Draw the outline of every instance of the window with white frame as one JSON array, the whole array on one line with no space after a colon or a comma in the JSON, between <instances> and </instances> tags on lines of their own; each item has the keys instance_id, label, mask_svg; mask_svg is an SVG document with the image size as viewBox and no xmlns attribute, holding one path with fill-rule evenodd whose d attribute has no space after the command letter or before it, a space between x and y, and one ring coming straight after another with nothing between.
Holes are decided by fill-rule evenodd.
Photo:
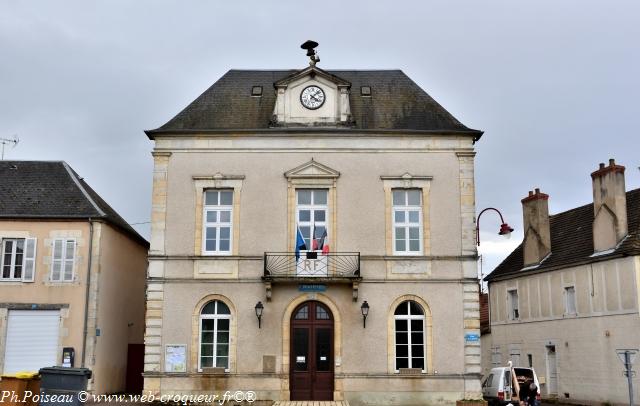
<instances>
[{"instance_id":1,"label":"window with white frame","mask_svg":"<svg viewBox=\"0 0 640 406\"><path fill-rule=\"evenodd\" d=\"M74 267L75 261L76 243L75 239L58 238L53 240L52 245L53 250L51 274L51 280L53 281L66 282L73 281L74 277Z\"/></svg>"},{"instance_id":2,"label":"window with white frame","mask_svg":"<svg viewBox=\"0 0 640 406\"><path fill-rule=\"evenodd\" d=\"M576 315L576 305L575 286L567 286L564 288L565 308L565 314L570 315Z\"/></svg>"},{"instance_id":3,"label":"window with white frame","mask_svg":"<svg viewBox=\"0 0 640 406\"><path fill-rule=\"evenodd\" d=\"M228 372L229 366L230 327L231 315L229 307L223 302L219 300L215 300L206 304L203 308L200 315L199 356L198 368L201 372L203 368L212 368L214 367L223 368Z\"/></svg>"},{"instance_id":4,"label":"window with white frame","mask_svg":"<svg viewBox=\"0 0 640 406\"><path fill-rule=\"evenodd\" d=\"M415 368L420 369L425 373L425 349L426 345L425 334L425 317L423 308L417 302L408 300L401 303L396 309L394 313L395 329L395 369L397 373L402 368Z\"/></svg>"},{"instance_id":5,"label":"window with white frame","mask_svg":"<svg viewBox=\"0 0 640 406\"><path fill-rule=\"evenodd\" d=\"M517 289L507 290L508 300L507 298L508 304L508 312L509 312L508 316L509 320L519 320L519 311L518 294Z\"/></svg>"},{"instance_id":6,"label":"window with white frame","mask_svg":"<svg viewBox=\"0 0 640 406\"><path fill-rule=\"evenodd\" d=\"M0 280L30 282L34 281L36 252L36 238L4 238L2 242L0 264Z\"/></svg>"},{"instance_id":7,"label":"window with white frame","mask_svg":"<svg viewBox=\"0 0 640 406\"><path fill-rule=\"evenodd\" d=\"M232 246L233 190L219 189L221 190L206 190L204 198L204 211L203 218L204 222L203 233L203 254L231 254Z\"/></svg>"},{"instance_id":8,"label":"window with white frame","mask_svg":"<svg viewBox=\"0 0 640 406\"><path fill-rule=\"evenodd\" d=\"M411 189L407 190L395 189L392 193L393 206L392 210L393 222L393 245L394 254L414 255L418 255L422 253L422 193L421 189Z\"/></svg>"},{"instance_id":9,"label":"window with white frame","mask_svg":"<svg viewBox=\"0 0 640 406\"><path fill-rule=\"evenodd\" d=\"M321 240L326 229L327 225L328 203L328 189L298 189L296 192L296 220L299 228L304 239L307 250L311 251L320 249Z\"/></svg>"}]
</instances>

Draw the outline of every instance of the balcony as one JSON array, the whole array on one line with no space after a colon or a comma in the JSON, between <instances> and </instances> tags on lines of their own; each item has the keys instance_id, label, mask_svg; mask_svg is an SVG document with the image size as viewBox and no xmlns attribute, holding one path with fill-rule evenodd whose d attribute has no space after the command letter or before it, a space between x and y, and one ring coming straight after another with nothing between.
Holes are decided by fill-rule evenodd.
<instances>
[{"instance_id":1,"label":"balcony","mask_svg":"<svg viewBox=\"0 0 640 406\"><path fill-rule=\"evenodd\" d=\"M262 278L267 288L267 297L269 301L271 294L271 284L275 282L289 282L305 284L340 283L351 283L354 290L354 300L357 300L357 293L358 283L361 279L360 272L360 252L333 252L325 254L317 252L300 252L300 256L297 260L295 252L282 252L280 253L264 253L264 273Z\"/></svg>"}]
</instances>

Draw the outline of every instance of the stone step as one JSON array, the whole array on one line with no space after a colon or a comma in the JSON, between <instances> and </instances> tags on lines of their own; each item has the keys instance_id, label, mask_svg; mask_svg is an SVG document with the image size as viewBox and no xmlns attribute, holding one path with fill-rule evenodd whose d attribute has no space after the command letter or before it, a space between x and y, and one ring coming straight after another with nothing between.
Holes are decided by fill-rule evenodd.
<instances>
[{"instance_id":1,"label":"stone step","mask_svg":"<svg viewBox=\"0 0 640 406\"><path fill-rule=\"evenodd\" d=\"M275 401L273 406L349 406L349 403L346 401Z\"/></svg>"}]
</instances>

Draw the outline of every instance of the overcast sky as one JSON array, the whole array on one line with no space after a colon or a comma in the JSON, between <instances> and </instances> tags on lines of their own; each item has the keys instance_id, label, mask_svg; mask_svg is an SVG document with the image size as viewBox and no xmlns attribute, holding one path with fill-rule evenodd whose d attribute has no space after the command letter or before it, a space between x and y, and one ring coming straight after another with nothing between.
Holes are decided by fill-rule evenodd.
<instances>
[{"instance_id":1,"label":"overcast sky","mask_svg":"<svg viewBox=\"0 0 640 406\"><path fill-rule=\"evenodd\" d=\"M490 206L499 208L516 231L509 242L496 235L500 222L492 213L482 216L481 233L485 275L522 239L521 198L535 186L550 194L550 212L557 213L592 201L590 173L611 156L627 167L627 189L639 188L640 50L640 1L378 1L333 1L311 2L289 1L12 1L0 0L0 138L20 137L19 146L7 150L5 159L65 160L130 223L149 222L152 171L151 144L142 131L163 125L230 68L303 69L308 63L299 45L309 38L319 42L320 66L325 69L401 69L466 125L486 132L477 145L477 210ZM148 238L147 223L135 227Z\"/></svg>"}]
</instances>

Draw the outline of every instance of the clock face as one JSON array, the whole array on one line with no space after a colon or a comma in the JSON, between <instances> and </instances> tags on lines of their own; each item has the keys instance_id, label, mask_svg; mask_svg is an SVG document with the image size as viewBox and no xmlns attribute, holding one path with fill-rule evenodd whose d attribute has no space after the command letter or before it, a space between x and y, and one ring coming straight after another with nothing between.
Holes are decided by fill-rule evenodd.
<instances>
[{"instance_id":1,"label":"clock face","mask_svg":"<svg viewBox=\"0 0 640 406\"><path fill-rule=\"evenodd\" d=\"M300 95L300 99L303 106L309 109L314 110L320 108L324 104L325 100L325 94L323 90L317 86L313 85L307 87L303 89Z\"/></svg>"}]
</instances>

